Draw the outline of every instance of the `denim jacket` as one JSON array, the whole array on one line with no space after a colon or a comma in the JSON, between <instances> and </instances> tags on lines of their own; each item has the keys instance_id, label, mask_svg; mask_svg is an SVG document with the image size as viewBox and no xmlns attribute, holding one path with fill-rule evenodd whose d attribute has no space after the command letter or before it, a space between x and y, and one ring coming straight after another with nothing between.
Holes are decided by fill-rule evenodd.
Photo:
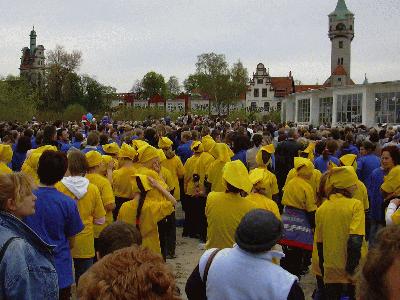
<instances>
[{"instance_id":1,"label":"denim jacket","mask_svg":"<svg viewBox=\"0 0 400 300\"><path fill-rule=\"evenodd\" d=\"M10 238L16 237L9 244L0 263L0 299L19 299L23 300L46 299L58 299L58 285L57 274L54 265L52 253L53 247L47 244L32 230L15 216L0 210L0 250Z\"/></svg>"}]
</instances>

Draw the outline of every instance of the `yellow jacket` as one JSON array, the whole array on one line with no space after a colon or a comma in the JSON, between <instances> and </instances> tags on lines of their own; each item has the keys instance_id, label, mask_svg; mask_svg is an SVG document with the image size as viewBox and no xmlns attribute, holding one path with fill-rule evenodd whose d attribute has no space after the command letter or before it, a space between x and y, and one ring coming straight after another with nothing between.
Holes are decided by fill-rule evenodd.
<instances>
[{"instance_id":1,"label":"yellow jacket","mask_svg":"<svg viewBox=\"0 0 400 300\"><path fill-rule=\"evenodd\" d=\"M171 202L167 201L159 201L152 199L147 195L142 208L139 226L142 238L142 246L146 247L155 253L161 254L159 236L157 222L158 222L173 212L173 206ZM121 207L117 219L124 222L135 225L136 223L136 216L138 204L138 200L132 200L124 203Z\"/></svg>"},{"instance_id":2,"label":"yellow jacket","mask_svg":"<svg viewBox=\"0 0 400 300\"><path fill-rule=\"evenodd\" d=\"M103 176L99 174L93 174L87 174L86 177L90 183L94 184L99 190L101 199L104 207L110 204L115 203L115 199L112 188L111 184L108 179ZM106 211L106 221L103 225L98 225L94 224L94 238L98 238L102 230L113 222L113 216L112 211Z\"/></svg>"},{"instance_id":3,"label":"yellow jacket","mask_svg":"<svg viewBox=\"0 0 400 300\"><path fill-rule=\"evenodd\" d=\"M122 167L118 169L113 171L112 178L113 179L112 186L115 197L128 198L132 199L133 198L133 194L131 186L132 175L136 174L136 169L133 167Z\"/></svg>"},{"instance_id":4,"label":"yellow jacket","mask_svg":"<svg viewBox=\"0 0 400 300\"><path fill-rule=\"evenodd\" d=\"M180 200L180 193L179 178L183 178L185 171L185 170L181 161L179 157L175 155L175 156L169 159L167 159L161 162L162 167L163 167L169 170L172 176L171 179L173 183L174 192L173 195L174 196L176 200Z\"/></svg>"},{"instance_id":5,"label":"yellow jacket","mask_svg":"<svg viewBox=\"0 0 400 300\"><path fill-rule=\"evenodd\" d=\"M106 215L98 188L94 184L89 183L86 194L81 199L77 199L73 193L61 182L58 182L55 186L57 190L74 199L77 201L78 210L84 227L82 231L75 236L75 244L71 251L72 257L75 258L91 258L95 256L94 241L94 225L93 223L95 219L100 219Z\"/></svg>"},{"instance_id":6,"label":"yellow jacket","mask_svg":"<svg viewBox=\"0 0 400 300\"><path fill-rule=\"evenodd\" d=\"M254 202L242 197L238 194L222 192L212 192L208 194L205 212L206 214L208 226L207 229L207 238L206 249L217 248L231 248L235 242L234 239L236 229L244 215L251 210L259 207Z\"/></svg>"}]
</instances>

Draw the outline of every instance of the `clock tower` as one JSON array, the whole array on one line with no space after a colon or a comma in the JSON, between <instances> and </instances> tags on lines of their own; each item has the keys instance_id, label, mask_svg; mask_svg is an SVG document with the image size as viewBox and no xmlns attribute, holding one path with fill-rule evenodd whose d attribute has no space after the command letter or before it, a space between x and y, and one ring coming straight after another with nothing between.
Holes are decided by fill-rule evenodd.
<instances>
[{"instance_id":1,"label":"clock tower","mask_svg":"<svg viewBox=\"0 0 400 300\"><path fill-rule=\"evenodd\" d=\"M348 9L346 5L345 0L338 0L336 8L329 16L329 37L332 43L331 50L331 74L333 74L337 67L341 65L344 69L350 78L351 72L351 43L354 37L354 14L350 11Z\"/></svg>"},{"instance_id":2,"label":"clock tower","mask_svg":"<svg viewBox=\"0 0 400 300\"><path fill-rule=\"evenodd\" d=\"M324 84L324 86L341 86L354 84L350 77L351 73L351 44L354 37L354 15L347 7L345 0L338 0L336 8L329 16L329 33L328 35L331 41L331 75Z\"/></svg>"}]
</instances>

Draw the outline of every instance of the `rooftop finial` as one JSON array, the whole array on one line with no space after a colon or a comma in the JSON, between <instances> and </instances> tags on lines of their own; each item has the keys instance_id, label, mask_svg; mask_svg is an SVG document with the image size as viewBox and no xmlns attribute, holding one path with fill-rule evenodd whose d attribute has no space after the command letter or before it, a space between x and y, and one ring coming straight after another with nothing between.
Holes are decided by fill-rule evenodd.
<instances>
[{"instance_id":1,"label":"rooftop finial","mask_svg":"<svg viewBox=\"0 0 400 300\"><path fill-rule=\"evenodd\" d=\"M365 72L365 78L363 83L364 85L368 84L367 74Z\"/></svg>"}]
</instances>

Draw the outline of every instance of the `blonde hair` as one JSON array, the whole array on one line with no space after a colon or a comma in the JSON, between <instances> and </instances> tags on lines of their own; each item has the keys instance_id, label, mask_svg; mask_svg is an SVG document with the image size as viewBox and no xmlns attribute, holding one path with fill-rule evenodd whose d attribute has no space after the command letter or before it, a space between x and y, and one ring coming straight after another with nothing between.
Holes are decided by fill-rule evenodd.
<instances>
[{"instance_id":1,"label":"blonde hair","mask_svg":"<svg viewBox=\"0 0 400 300\"><path fill-rule=\"evenodd\" d=\"M23 197L31 194L35 186L31 178L27 175L21 172L16 172L18 173L4 174L0 175L0 210L5 212L6 208L8 199L12 199L17 207L23 201Z\"/></svg>"}]
</instances>

